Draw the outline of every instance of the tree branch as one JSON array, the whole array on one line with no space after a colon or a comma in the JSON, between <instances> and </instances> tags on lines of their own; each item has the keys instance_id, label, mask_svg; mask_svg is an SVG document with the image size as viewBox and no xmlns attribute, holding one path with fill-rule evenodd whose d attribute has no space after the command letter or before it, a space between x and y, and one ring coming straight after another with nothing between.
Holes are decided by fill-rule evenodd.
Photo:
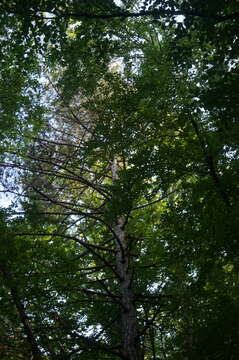
<instances>
[{"instance_id":1,"label":"tree branch","mask_svg":"<svg viewBox=\"0 0 239 360\"><path fill-rule=\"evenodd\" d=\"M99 20L110 20L119 19L136 18L147 17L151 16L155 18L166 18L180 16L201 18L204 19L210 19L217 23L223 22L229 20L234 20L239 18L239 12L234 13L225 15L220 15L209 13L208 14L200 11L194 10L185 10L181 9L175 10L161 8L157 9L149 10L143 10L136 12L121 11L113 13L95 13L79 12L75 13L69 12L65 12L58 10L43 9L35 10L30 10L25 14L19 11L10 8L6 11L23 17L26 17L52 20L53 17L58 18L80 19ZM46 12L50 14L50 17L44 16Z\"/></svg>"}]
</instances>

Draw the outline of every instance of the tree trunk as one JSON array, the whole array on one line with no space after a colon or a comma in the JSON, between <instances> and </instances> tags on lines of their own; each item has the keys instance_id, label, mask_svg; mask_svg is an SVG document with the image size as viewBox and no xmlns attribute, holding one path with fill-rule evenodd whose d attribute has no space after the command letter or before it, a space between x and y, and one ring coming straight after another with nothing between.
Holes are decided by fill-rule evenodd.
<instances>
[{"instance_id":1,"label":"tree trunk","mask_svg":"<svg viewBox=\"0 0 239 360\"><path fill-rule=\"evenodd\" d=\"M116 254L116 266L118 274L120 278L120 292L122 309L121 310L121 334L123 353L126 360L141 360L143 359L138 338L137 327L137 315L132 284L132 273L130 263L130 256L126 233L124 227L125 220L124 216L119 216L115 229L115 241L117 253ZM118 177L117 172L118 168L116 159L114 159L112 166L112 180L115 181Z\"/></svg>"},{"instance_id":2,"label":"tree trunk","mask_svg":"<svg viewBox=\"0 0 239 360\"><path fill-rule=\"evenodd\" d=\"M6 280L6 285L10 291L12 299L13 302L16 308L26 336L32 355L32 360L40 360L42 359L40 350L37 343L36 339L31 327L28 316L26 312L25 307L18 294L17 288L12 284L13 282L8 272L5 268L3 264L0 268L1 273L2 272L5 282Z\"/></svg>"},{"instance_id":3,"label":"tree trunk","mask_svg":"<svg viewBox=\"0 0 239 360\"><path fill-rule=\"evenodd\" d=\"M26 335L27 336L27 340L30 346L32 354L32 359L35 360L40 360L42 359L40 351L34 335L27 315L23 304L20 300L17 293L16 289L12 288L11 289L11 293L13 301L17 310Z\"/></svg>"}]
</instances>

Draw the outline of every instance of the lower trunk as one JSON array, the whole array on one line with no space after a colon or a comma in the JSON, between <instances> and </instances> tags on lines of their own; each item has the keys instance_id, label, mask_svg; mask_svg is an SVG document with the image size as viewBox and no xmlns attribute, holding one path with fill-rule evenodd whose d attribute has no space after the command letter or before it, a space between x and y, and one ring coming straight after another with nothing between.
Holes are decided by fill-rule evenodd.
<instances>
[{"instance_id":1,"label":"lower trunk","mask_svg":"<svg viewBox=\"0 0 239 360\"><path fill-rule=\"evenodd\" d=\"M122 333L123 351L126 358L130 360L142 360L140 348L137 336L137 316L135 307L134 302L134 297L132 289L125 289L121 288L122 292L121 294L122 298L122 306L123 306L121 318L122 324Z\"/></svg>"},{"instance_id":2,"label":"lower trunk","mask_svg":"<svg viewBox=\"0 0 239 360\"><path fill-rule=\"evenodd\" d=\"M137 314L134 299L134 293L132 287L132 278L130 270L129 261L128 247L126 241L126 235L123 229L123 218L120 218L116 227L116 233L117 239L116 243L117 251L117 255L116 259L117 265L117 270L121 280L120 285L121 305L122 303L121 318L122 346L125 359L130 360L142 360L142 353L141 353L137 330Z\"/></svg>"},{"instance_id":3,"label":"lower trunk","mask_svg":"<svg viewBox=\"0 0 239 360\"><path fill-rule=\"evenodd\" d=\"M132 274L130 268L130 257L126 234L124 229L125 221L124 216L119 216L115 229L115 242L117 251L116 262L117 271L120 279L120 284L121 310L121 329L122 347L123 355L125 360L142 360L143 356L140 347L137 329L137 315L132 284ZM112 181L115 182L118 178L118 163L116 157L112 161L111 171L112 169Z\"/></svg>"}]
</instances>

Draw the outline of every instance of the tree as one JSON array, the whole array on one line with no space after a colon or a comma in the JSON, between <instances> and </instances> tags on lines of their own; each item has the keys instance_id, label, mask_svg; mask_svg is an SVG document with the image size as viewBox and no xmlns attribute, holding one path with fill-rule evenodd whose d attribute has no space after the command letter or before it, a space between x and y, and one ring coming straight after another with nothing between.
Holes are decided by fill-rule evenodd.
<instances>
[{"instance_id":1,"label":"tree","mask_svg":"<svg viewBox=\"0 0 239 360\"><path fill-rule=\"evenodd\" d=\"M236 170L238 163L236 80L238 71L237 60L237 5L211 2L203 9L200 2L145 2L139 6L135 1L125 1L119 7L112 2L78 2L54 4L50 1L35 2L29 1L21 8L18 2L3 4L3 29L12 28L18 39L10 46L9 55L15 77L17 71L20 49L26 51L25 82L16 87L16 93L23 94L32 89L31 81L38 68L47 67L44 101L44 128L25 142L24 147L16 150L13 143L7 146L8 156L1 165L12 170L20 187L9 189L22 199L21 208L3 218L5 254L2 259L1 275L7 300L4 310L4 319L17 329L13 338L8 336L3 348L11 346L20 357L32 355L34 359L85 359L95 357L105 359L200 359L202 346L204 358L234 359L238 356L237 323L227 327L223 337L213 337L209 347L205 335L226 322L221 311L226 311L230 320L237 316L237 248L236 244L238 211ZM5 109L16 114L16 124L23 124L20 114L10 102ZM111 63L122 63L119 73L108 71ZM27 118L26 129L36 125L36 119ZM29 113L31 98L22 113ZM183 15L185 19L178 23L175 15ZM39 60L31 64L31 59L36 53ZM217 101L219 91L224 101ZM6 359L10 352L4 350Z\"/></svg>"}]
</instances>

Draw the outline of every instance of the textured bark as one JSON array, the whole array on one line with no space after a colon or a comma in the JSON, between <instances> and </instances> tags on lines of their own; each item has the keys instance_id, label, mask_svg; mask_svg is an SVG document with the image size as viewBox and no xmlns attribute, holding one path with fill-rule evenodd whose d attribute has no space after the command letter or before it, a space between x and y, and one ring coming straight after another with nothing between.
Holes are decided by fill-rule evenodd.
<instances>
[{"instance_id":1,"label":"textured bark","mask_svg":"<svg viewBox=\"0 0 239 360\"><path fill-rule=\"evenodd\" d=\"M142 360L143 358L138 340L137 323L137 315L132 284L132 275L130 263L130 255L128 251L128 246L126 233L124 229L124 225L125 221L124 216L120 216L117 221L115 228L116 260L116 264L117 272L120 278L121 311L121 332L123 353L126 360ZM118 179L117 170L117 162L115 159L112 164L112 180L114 181Z\"/></svg>"}]
</instances>

